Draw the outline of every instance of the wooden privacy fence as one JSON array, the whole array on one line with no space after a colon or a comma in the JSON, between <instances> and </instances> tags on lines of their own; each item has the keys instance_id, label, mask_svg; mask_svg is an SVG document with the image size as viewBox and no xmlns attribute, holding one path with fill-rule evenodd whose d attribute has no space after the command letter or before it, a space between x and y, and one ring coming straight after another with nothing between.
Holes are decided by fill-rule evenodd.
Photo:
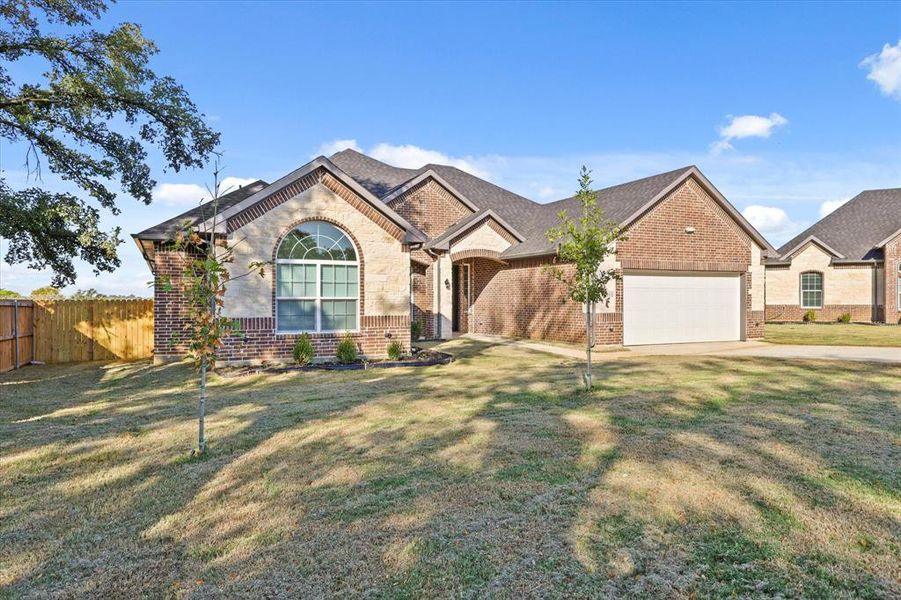
<instances>
[{"instance_id":1,"label":"wooden privacy fence","mask_svg":"<svg viewBox=\"0 0 901 600\"><path fill-rule=\"evenodd\" d=\"M26 300L0 300L0 372L4 372L29 363L34 359L34 327L34 307L32 301Z\"/></svg>"},{"instance_id":2,"label":"wooden privacy fence","mask_svg":"<svg viewBox=\"0 0 901 600\"><path fill-rule=\"evenodd\" d=\"M49 363L123 359L130 360L151 357L153 348L153 301L148 299L91 299L87 300L24 300L0 302L0 372L16 368L16 341L19 349L19 366L32 360ZM11 327L18 311L18 330Z\"/></svg>"}]
</instances>

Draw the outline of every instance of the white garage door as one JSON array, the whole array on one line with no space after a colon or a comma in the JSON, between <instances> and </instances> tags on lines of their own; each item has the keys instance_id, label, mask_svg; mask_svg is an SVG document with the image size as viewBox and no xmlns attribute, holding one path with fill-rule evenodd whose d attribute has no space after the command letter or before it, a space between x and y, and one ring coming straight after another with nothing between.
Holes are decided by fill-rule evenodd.
<instances>
[{"instance_id":1,"label":"white garage door","mask_svg":"<svg viewBox=\"0 0 901 600\"><path fill-rule=\"evenodd\" d=\"M625 275L623 279L624 345L740 340L740 276L654 275Z\"/></svg>"}]
</instances>

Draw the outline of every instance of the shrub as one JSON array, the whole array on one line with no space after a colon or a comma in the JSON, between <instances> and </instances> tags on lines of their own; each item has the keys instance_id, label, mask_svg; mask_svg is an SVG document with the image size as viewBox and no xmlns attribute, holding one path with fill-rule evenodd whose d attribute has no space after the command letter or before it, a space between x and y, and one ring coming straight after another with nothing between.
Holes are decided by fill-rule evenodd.
<instances>
[{"instance_id":1,"label":"shrub","mask_svg":"<svg viewBox=\"0 0 901 600\"><path fill-rule=\"evenodd\" d=\"M394 340L387 345L386 351L389 359L394 360L400 360L403 356L404 352L404 348L402 344L399 340Z\"/></svg>"},{"instance_id":2,"label":"shrub","mask_svg":"<svg viewBox=\"0 0 901 600\"><path fill-rule=\"evenodd\" d=\"M412 339L417 340L423 335L423 323L420 321L414 321L411 325L411 335Z\"/></svg>"},{"instance_id":3,"label":"shrub","mask_svg":"<svg viewBox=\"0 0 901 600\"><path fill-rule=\"evenodd\" d=\"M813 310L809 310L804 314L803 318L803 322L812 322L816 321L817 317L816 312Z\"/></svg>"},{"instance_id":4,"label":"shrub","mask_svg":"<svg viewBox=\"0 0 901 600\"><path fill-rule=\"evenodd\" d=\"M851 319L851 314L847 312L845 312L838 317L838 321L842 323L850 323Z\"/></svg>"},{"instance_id":5,"label":"shrub","mask_svg":"<svg viewBox=\"0 0 901 600\"><path fill-rule=\"evenodd\" d=\"M293 357L295 362L300 365L306 365L310 363L314 356L314 349L309 333L304 333L296 340L293 350Z\"/></svg>"},{"instance_id":6,"label":"shrub","mask_svg":"<svg viewBox=\"0 0 901 600\"><path fill-rule=\"evenodd\" d=\"M343 364L347 364L355 362L357 359L357 346L352 336L348 332L339 343L336 350L336 356L338 361Z\"/></svg>"}]
</instances>

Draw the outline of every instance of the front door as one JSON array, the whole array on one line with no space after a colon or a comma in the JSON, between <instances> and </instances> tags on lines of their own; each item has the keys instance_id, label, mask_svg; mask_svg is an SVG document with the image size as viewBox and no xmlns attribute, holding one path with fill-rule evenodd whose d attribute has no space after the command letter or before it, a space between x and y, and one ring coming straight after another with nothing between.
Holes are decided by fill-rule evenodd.
<instances>
[{"instance_id":1,"label":"front door","mask_svg":"<svg viewBox=\"0 0 901 600\"><path fill-rule=\"evenodd\" d=\"M470 265L466 264L461 264L453 266L453 314L452 319L453 325L453 331L464 333L468 332L468 320L470 304Z\"/></svg>"}]
</instances>

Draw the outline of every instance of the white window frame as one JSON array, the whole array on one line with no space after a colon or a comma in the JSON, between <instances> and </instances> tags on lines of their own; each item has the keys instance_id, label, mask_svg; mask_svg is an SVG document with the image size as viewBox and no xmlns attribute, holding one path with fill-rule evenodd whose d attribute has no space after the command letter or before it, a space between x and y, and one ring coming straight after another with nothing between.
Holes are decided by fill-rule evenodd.
<instances>
[{"instance_id":1,"label":"white window frame","mask_svg":"<svg viewBox=\"0 0 901 600\"><path fill-rule=\"evenodd\" d=\"M819 271L805 271L799 274L799 301L801 309L822 309L825 304L825 277L823 273ZM804 298L804 294L805 290L803 286L804 275L808 275L809 274L816 274L820 276L820 287L819 289L820 301L819 305L805 305ZM807 290L809 292L816 290Z\"/></svg>"},{"instance_id":2,"label":"white window frame","mask_svg":"<svg viewBox=\"0 0 901 600\"><path fill-rule=\"evenodd\" d=\"M353 240L342 228L327 221L322 221L338 229L349 241L352 246L357 257L357 261L335 260L276 259L276 265L274 271L275 291L275 335L295 335L303 333L317 334L360 333L360 317L362 284L359 257L359 251ZM315 265L315 288L317 292L317 296L278 296L279 283L278 266L282 264L303 265ZM353 297L322 296L322 278L321 273L323 265L334 266L357 266L357 295ZM278 302L282 300L299 300L314 301L315 329L281 330L279 326L279 316ZM343 300L356 302L355 329L326 330L322 329L322 300ZM308 222L306 222L296 226L292 231Z\"/></svg>"}]
</instances>

